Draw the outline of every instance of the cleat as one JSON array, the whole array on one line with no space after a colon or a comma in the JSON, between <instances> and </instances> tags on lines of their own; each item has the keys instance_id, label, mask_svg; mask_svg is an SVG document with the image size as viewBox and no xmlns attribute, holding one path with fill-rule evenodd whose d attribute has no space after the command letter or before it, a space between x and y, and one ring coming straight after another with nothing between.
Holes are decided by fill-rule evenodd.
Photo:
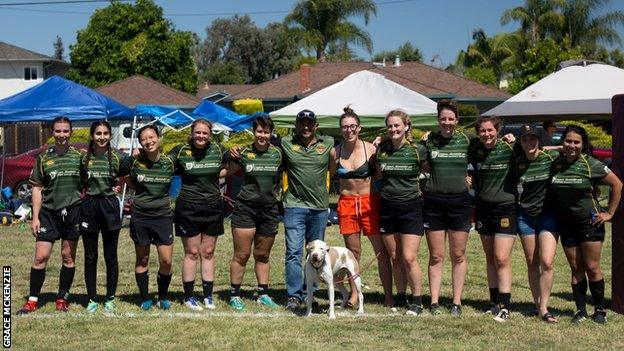
<instances>
[{"instance_id":1,"label":"cleat","mask_svg":"<svg viewBox=\"0 0 624 351\"><path fill-rule=\"evenodd\" d=\"M462 316L461 315L461 305L453 304L450 311L451 316L456 317Z\"/></svg>"},{"instance_id":2,"label":"cleat","mask_svg":"<svg viewBox=\"0 0 624 351\"><path fill-rule=\"evenodd\" d=\"M105 312L111 313L115 311L116 305L115 298L108 298L110 299L106 299L104 303L104 308Z\"/></svg>"},{"instance_id":3,"label":"cleat","mask_svg":"<svg viewBox=\"0 0 624 351\"><path fill-rule=\"evenodd\" d=\"M439 304L437 303L433 304L431 304L430 309L430 314L433 315L440 315L442 314L442 310L440 308Z\"/></svg>"},{"instance_id":4,"label":"cleat","mask_svg":"<svg viewBox=\"0 0 624 351\"><path fill-rule=\"evenodd\" d=\"M151 309L153 305L153 302L150 298L149 300L143 301L140 306L142 310L147 311L151 310Z\"/></svg>"},{"instance_id":5,"label":"cleat","mask_svg":"<svg viewBox=\"0 0 624 351\"><path fill-rule=\"evenodd\" d=\"M571 324L578 324L584 321L588 318L587 312L585 311L581 311L579 310L574 314L571 322L573 323Z\"/></svg>"},{"instance_id":6,"label":"cleat","mask_svg":"<svg viewBox=\"0 0 624 351\"><path fill-rule=\"evenodd\" d=\"M602 309L596 309L594 313L591 317L594 322L600 324L604 324L607 322L606 311Z\"/></svg>"},{"instance_id":7,"label":"cleat","mask_svg":"<svg viewBox=\"0 0 624 351\"><path fill-rule=\"evenodd\" d=\"M98 303L90 299L88 304L86 308L86 311L90 313L93 313L97 311L98 307Z\"/></svg>"},{"instance_id":8,"label":"cleat","mask_svg":"<svg viewBox=\"0 0 624 351\"><path fill-rule=\"evenodd\" d=\"M256 300L258 304L266 306L272 308L276 308L280 306L274 302L272 298L268 295L266 294L262 294Z\"/></svg>"},{"instance_id":9,"label":"cleat","mask_svg":"<svg viewBox=\"0 0 624 351\"><path fill-rule=\"evenodd\" d=\"M216 308L216 304L214 303L212 295L204 298L204 305L206 309L214 309Z\"/></svg>"},{"instance_id":10,"label":"cleat","mask_svg":"<svg viewBox=\"0 0 624 351\"><path fill-rule=\"evenodd\" d=\"M495 321L502 323L506 322L509 318L509 310L505 308L501 308L499 312L494 318Z\"/></svg>"},{"instance_id":11,"label":"cleat","mask_svg":"<svg viewBox=\"0 0 624 351\"><path fill-rule=\"evenodd\" d=\"M62 298L57 298L55 302L56 310L62 312L68 312L69 308L69 304L67 300Z\"/></svg>"},{"instance_id":12,"label":"cleat","mask_svg":"<svg viewBox=\"0 0 624 351\"><path fill-rule=\"evenodd\" d=\"M196 297L192 296L190 298L185 300L184 303L185 306L192 310L197 311L202 311L203 309Z\"/></svg>"},{"instance_id":13,"label":"cleat","mask_svg":"<svg viewBox=\"0 0 624 351\"><path fill-rule=\"evenodd\" d=\"M38 301L32 300L27 300L27 301L17 313L19 315L24 315L33 312L38 309Z\"/></svg>"},{"instance_id":14,"label":"cleat","mask_svg":"<svg viewBox=\"0 0 624 351\"><path fill-rule=\"evenodd\" d=\"M156 307L157 307L163 310L169 310L171 306L171 302L167 299L162 299L157 302Z\"/></svg>"},{"instance_id":15,"label":"cleat","mask_svg":"<svg viewBox=\"0 0 624 351\"><path fill-rule=\"evenodd\" d=\"M229 302L229 306L234 309L238 311L241 311L245 309L245 305L241 298L238 296L234 296L230 298Z\"/></svg>"},{"instance_id":16,"label":"cleat","mask_svg":"<svg viewBox=\"0 0 624 351\"><path fill-rule=\"evenodd\" d=\"M500 309L497 305L492 303L489 308L484 311L484 314L489 314L495 316L497 316L500 311Z\"/></svg>"},{"instance_id":17,"label":"cleat","mask_svg":"<svg viewBox=\"0 0 624 351\"><path fill-rule=\"evenodd\" d=\"M410 304L405 314L408 315L413 316L417 316L422 314L423 313L423 309L422 305Z\"/></svg>"}]
</instances>

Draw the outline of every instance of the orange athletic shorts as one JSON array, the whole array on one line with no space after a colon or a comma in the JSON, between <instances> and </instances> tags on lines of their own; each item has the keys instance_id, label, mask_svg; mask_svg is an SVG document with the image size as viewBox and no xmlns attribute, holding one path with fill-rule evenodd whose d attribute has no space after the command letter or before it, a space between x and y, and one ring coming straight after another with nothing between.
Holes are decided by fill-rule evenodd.
<instances>
[{"instance_id":1,"label":"orange athletic shorts","mask_svg":"<svg viewBox=\"0 0 624 351\"><path fill-rule=\"evenodd\" d=\"M363 232L365 236L374 235L379 235L380 231L380 195L377 193L374 194L358 195L340 195L337 208L340 231L343 235Z\"/></svg>"}]
</instances>

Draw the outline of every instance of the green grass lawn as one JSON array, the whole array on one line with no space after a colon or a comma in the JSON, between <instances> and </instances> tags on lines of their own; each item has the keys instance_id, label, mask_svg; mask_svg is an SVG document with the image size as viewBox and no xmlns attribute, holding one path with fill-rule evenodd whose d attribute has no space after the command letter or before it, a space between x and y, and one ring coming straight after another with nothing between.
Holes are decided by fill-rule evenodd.
<instances>
[{"instance_id":1,"label":"green grass lawn","mask_svg":"<svg viewBox=\"0 0 624 351\"><path fill-rule=\"evenodd\" d=\"M41 298L43 307L29 316L13 316L13 348L18 349L179 349L199 348L285 350L338 348L355 349L455 349L464 350L487 349L569 349L623 349L624 318L609 311L607 325L597 325L590 321L578 326L569 324L574 308L569 285L569 269L562 251L558 249L551 310L561 321L556 325L548 325L536 319L525 316L532 308L521 245L517 239L513 255L514 268L513 309L510 320L504 324L497 323L481 312L488 300L485 272L485 262L478 236L471 234L468 250L468 271L461 318L451 318L447 311L444 315L411 317L395 314L382 306L383 294L374 264L362 273L363 280L371 288L365 291L365 316L356 316L353 310L337 310L338 318L330 321L325 313L306 318L291 314L282 309L272 310L255 305L251 297L255 287L255 279L250 261L243 286L247 311L240 314L229 309L226 300L229 289L229 261L232 249L229 221L226 221L226 235L220 238L216 249L217 265L215 288L218 306L214 311L191 312L179 303L182 295L180 272L183 250L178 238L174 247L174 275L170 291L175 302L170 311L142 312L138 306L138 292L133 273L134 251L127 227L122 230L119 247L120 273L118 292L118 313L106 316L102 311L92 314L85 313L86 293L84 282L82 243L79 244L76 275L72 289L70 312L66 314L56 313L53 302L58 284L60 253L56 246L49 264ZM28 293L28 278L33 253L34 241L26 227L13 226L0 228L0 260L3 265L11 265L13 269L12 300L14 312L18 310ZM271 294L282 304L285 297L283 227L280 232L272 253ZM603 252L603 268L607 285L607 300L611 295L611 250L609 234ZM448 308L450 292L450 263L446 261L441 303ZM343 245L336 225L328 228L326 238L332 245ZM105 293L105 267L100 253L98 277L98 293ZM150 291L156 292L157 259L153 250L150 268L152 273ZM426 276L427 249L425 240L419 252L425 274L424 291L428 295ZM372 260L372 248L364 238L362 263ZM322 290L315 294L322 307L327 306L326 291Z\"/></svg>"}]
</instances>

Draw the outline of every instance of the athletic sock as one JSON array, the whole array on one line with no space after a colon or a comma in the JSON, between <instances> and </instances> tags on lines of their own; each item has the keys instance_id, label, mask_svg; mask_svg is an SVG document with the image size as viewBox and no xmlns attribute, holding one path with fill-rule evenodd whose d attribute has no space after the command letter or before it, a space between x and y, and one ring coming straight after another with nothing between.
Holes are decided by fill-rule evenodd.
<instances>
[{"instance_id":1,"label":"athletic sock","mask_svg":"<svg viewBox=\"0 0 624 351\"><path fill-rule=\"evenodd\" d=\"M492 304L496 304L498 301L498 296L499 292L498 288L489 288L490 300Z\"/></svg>"},{"instance_id":2,"label":"athletic sock","mask_svg":"<svg viewBox=\"0 0 624 351\"><path fill-rule=\"evenodd\" d=\"M418 306L422 306L422 297L421 295L415 296L417 295L412 295L411 298L411 304L417 305Z\"/></svg>"},{"instance_id":3,"label":"athletic sock","mask_svg":"<svg viewBox=\"0 0 624 351\"><path fill-rule=\"evenodd\" d=\"M257 291L259 296L262 295L268 295L268 284L258 284Z\"/></svg>"},{"instance_id":4,"label":"athletic sock","mask_svg":"<svg viewBox=\"0 0 624 351\"><path fill-rule=\"evenodd\" d=\"M148 290L149 286L149 273L150 272L146 271L142 273L135 273L135 278L138 286L142 301L146 301L149 300L149 294Z\"/></svg>"},{"instance_id":5,"label":"athletic sock","mask_svg":"<svg viewBox=\"0 0 624 351\"><path fill-rule=\"evenodd\" d=\"M502 308L509 309L510 301L511 297L511 293L498 293L498 302L501 307Z\"/></svg>"},{"instance_id":6,"label":"athletic sock","mask_svg":"<svg viewBox=\"0 0 624 351\"><path fill-rule=\"evenodd\" d=\"M172 276L172 274L167 275L162 273L158 272L157 277L158 292L158 296L159 300L164 300L168 299L168 291Z\"/></svg>"},{"instance_id":7,"label":"athletic sock","mask_svg":"<svg viewBox=\"0 0 624 351\"><path fill-rule=\"evenodd\" d=\"M230 297L240 297L240 292L241 284L231 284Z\"/></svg>"},{"instance_id":8,"label":"athletic sock","mask_svg":"<svg viewBox=\"0 0 624 351\"><path fill-rule=\"evenodd\" d=\"M190 299L194 294L194 279L193 281L183 282L183 286L185 299L186 300Z\"/></svg>"},{"instance_id":9,"label":"athletic sock","mask_svg":"<svg viewBox=\"0 0 624 351\"><path fill-rule=\"evenodd\" d=\"M584 279L576 284L572 284L572 289L573 295L578 312L579 311L586 313L586 301L587 281Z\"/></svg>"},{"instance_id":10,"label":"athletic sock","mask_svg":"<svg viewBox=\"0 0 624 351\"><path fill-rule=\"evenodd\" d=\"M604 279L593 282L589 280L589 289L591 293L594 305L596 310L602 310L604 305L604 292L605 286Z\"/></svg>"},{"instance_id":11,"label":"athletic sock","mask_svg":"<svg viewBox=\"0 0 624 351\"><path fill-rule=\"evenodd\" d=\"M30 297L39 299L38 297L42 288L45 278L46 271L45 268L41 269L31 268L30 275Z\"/></svg>"},{"instance_id":12,"label":"athletic sock","mask_svg":"<svg viewBox=\"0 0 624 351\"><path fill-rule=\"evenodd\" d=\"M73 282L75 271L75 267L67 267L62 265L60 272L59 281L59 287L58 298L66 299L68 298L70 289Z\"/></svg>"},{"instance_id":13,"label":"athletic sock","mask_svg":"<svg viewBox=\"0 0 624 351\"><path fill-rule=\"evenodd\" d=\"M213 281L206 281L202 280L202 284L203 292L205 298L211 296L212 296L213 288Z\"/></svg>"}]
</instances>

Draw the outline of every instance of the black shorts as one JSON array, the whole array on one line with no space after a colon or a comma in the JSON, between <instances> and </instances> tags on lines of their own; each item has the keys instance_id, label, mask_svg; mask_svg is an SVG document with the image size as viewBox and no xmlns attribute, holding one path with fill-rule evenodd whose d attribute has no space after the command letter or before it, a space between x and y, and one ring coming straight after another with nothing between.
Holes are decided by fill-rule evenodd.
<instances>
[{"instance_id":1,"label":"black shorts","mask_svg":"<svg viewBox=\"0 0 624 351\"><path fill-rule=\"evenodd\" d=\"M447 194L425 193L423 217L425 229L429 231L439 231L443 230L462 231L469 232L471 227L472 213L471 197L467 192L460 194Z\"/></svg>"},{"instance_id":2,"label":"black shorts","mask_svg":"<svg viewBox=\"0 0 624 351\"><path fill-rule=\"evenodd\" d=\"M111 195L109 196L89 196L82 201L80 215L80 230L83 232L88 232L92 233L117 231L121 229L120 207L118 199L116 195Z\"/></svg>"},{"instance_id":3,"label":"black shorts","mask_svg":"<svg viewBox=\"0 0 624 351\"><path fill-rule=\"evenodd\" d=\"M382 197L380 204L380 232L382 235L387 234L411 234L424 235L423 218L423 202L421 197L402 202L398 202L387 200Z\"/></svg>"},{"instance_id":4,"label":"black shorts","mask_svg":"<svg viewBox=\"0 0 624 351\"><path fill-rule=\"evenodd\" d=\"M591 218L584 219L580 219L564 215L557 215L556 218L562 245L565 247L579 247L584 242L603 242L605 237L605 228L604 224L597 226L591 225Z\"/></svg>"},{"instance_id":5,"label":"black shorts","mask_svg":"<svg viewBox=\"0 0 624 351\"><path fill-rule=\"evenodd\" d=\"M231 220L232 228L236 228L247 229L256 228L256 234L263 235L268 235L272 236L277 235L279 222L279 212L278 203L275 203L267 205L256 205L247 201L237 200L234 205L234 209Z\"/></svg>"},{"instance_id":6,"label":"black shorts","mask_svg":"<svg viewBox=\"0 0 624 351\"><path fill-rule=\"evenodd\" d=\"M220 197L217 201L212 201L203 203L199 203L184 201L178 198L176 202L174 214L174 219L176 231L176 236L185 237L194 237L202 233L211 236L219 236L224 234L223 220L224 206L223 201Z\"/></svg>"},{"instance_id":7,"label":"black shorts","mask_svg":"<svg viewBox=\"0 0 624 351\"><path fill-rule=\"evenodd\" d=\"M157 245L173 245L173 237L172 220L171 216L161 217L156 218L144 216L133 212L130 222L130 233L132 239L136 245L147 246L151 244Z\"/></svg>"},{"instance_id":8,"label":"black shorts","mask_svg":"<svg viewBox=\"0 0 624 351\"><path fill-rule=\"evenodd\" d=\"M80 211L80 203L78 203L61 210L50 210L42 207L39 214L40 226L40 231L35 241L44 241L53 243L61 238L63 240L78 241L80 233L79 227Z\"/></svg>"},{"instance_id":9,"label":"black shorts","mask_svg":"<svg viewBox=\"0 0 624 351\"><path fill-rule=\"evenodd\" d=\"M476 228L480 235L493 235L498 234L513 235L517 235L517 209L515 203L502 204L500 203L490 203L482 201L477 201L476 208Z\"/></svg>"}]
</instances>

